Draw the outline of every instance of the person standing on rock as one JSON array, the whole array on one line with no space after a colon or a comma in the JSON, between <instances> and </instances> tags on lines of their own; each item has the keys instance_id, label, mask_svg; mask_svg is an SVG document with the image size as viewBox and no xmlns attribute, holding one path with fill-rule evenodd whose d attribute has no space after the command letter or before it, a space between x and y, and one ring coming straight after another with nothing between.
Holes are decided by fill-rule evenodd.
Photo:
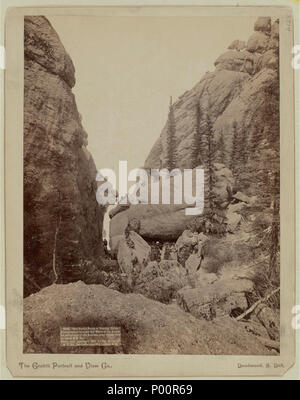
<instances>
[{"instance_id":1,"label":"person standing on rock","mask_svg":"<svg viewBox=\"0 0 300 400\"><path fill-rule=\"evenodd\" d=\"M156 241L155 244L152 244L151 247L150 261L155 261L160 262L161 260L161 249L160 242L158 241Z\"/></svg>"}]
</instances>

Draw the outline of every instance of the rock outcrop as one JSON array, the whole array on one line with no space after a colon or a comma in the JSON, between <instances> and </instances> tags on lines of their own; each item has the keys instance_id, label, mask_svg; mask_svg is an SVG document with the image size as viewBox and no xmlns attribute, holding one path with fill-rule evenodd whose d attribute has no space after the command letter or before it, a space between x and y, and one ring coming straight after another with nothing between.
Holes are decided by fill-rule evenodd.
<instances>
[{"instance_id":1,"label":"rock outcrop","mask_svg":"<svg viewBox=\"0 0 300 400\"><path fill-rule=\"evenodd\" d=\"M254 286L252 280L242 279L238 280L228 279L220 279L209 285L206 280L202 285L199 281L197 288L182 288L177 294L177 299L178 303L185 311L189 312L197 318L210 320L214 318L226 315L234 316L235 311L241 313L248 309L247 294L253 292Z\"/></svg>"},{"instance_id":2,"label":"rock outcrop","mask_svg":"<svg viewBox=\"0 0 300 400\"><path fill-rule=\"evenodd\" d=\"M255 23L254 26L254 30L257 31L265 32L269 33L271 30L271 18L269 17L259 17Z\"/></svg>"},{"instance_id":3,"label":"rock outcrop","mask_svg":"<svg viewBox=\"0 0 300 400\"><path fill-rule=\"evenodd\" d=\"M133 219L138 219L141 225L140 234L143 238L153 240L177 240L178 238L186 228L188 223L195 217L186 215L186 207L195 207L195 204L189 205L187 203L166 205L161 203L156 205L150 204L142 204L132 205L124 210L123 206L117 206L111 211L110 232L110 245L113 251L117 251L119 241L129 221ZM215 200L219 205L225 206L229 201L229 192L232 192L234 185L234 180L231 171L222 164L216 162L212 168L214 184L213 193ZM198 166L204 169L204 175L205 179L204 186L204 215L210 212L208 201L208 169L204 166ZM174 187L172 176L170 180L171 189ZM173 192L171 191L171 201L173 202ZM150 186L149 193L151 193Z\"/></svg>"},{"instance_id":4,"label":"rock outcrop","mask_svg":"<svg viewBox=\"0 0 300 400\"><path fill-rule=\"evenodd\" d=\"M278 39L278 32L279 24L276 20L271 27L271 18L259 18L254 26L255 31L248 41L244 51L243 44L236 40L228 46L230 50L221 55L215 62L216 68L214 72L208 72L194 87L183 94L173 105L176 130L175 131L175 165L179 168L185 168L196 167L191 164L191 145L194 139L197 114L196 110L199 105L202 112L200 116L201 120L209 117L215 142L223 135L225 145L224 162L226 166L230 167L230 155L232 147L234 129L233 128L234 122L238 131L247 130L247 140L249 140L256 126L263 125L265 114L264 104L269 101L271 92L278 96L275 89L279 87L278 68L279 68L278 53L279 46ZM167 123L159 138L153 147L145 163L147 168L159 168L164 152L164 143L167 132ZM206 150L204 147L202 156L204 159ZM218 159L218 150L214 156ZM198 140L201 141L201 132Z\"/></svg>"},{"instance_id":5,"label":"rock outcrop","mask_svg":"<svg viewBox=\"0 0 300 400\"><path fill-rule=\"evenodd\" d=\"M84 353L112 353L116 352L130 354L217 354L264 355L273 354L252 334L247 332L242 325L230 318L224 318L210 322L198 320L190 314L186 313L175 305L167 305L148 299L141 295L135 294L123 294L100 285L86 285L81 282L64 285L53 285L44 289L38 293L31 295L24 300L24 353ZM122 347L62 347L60 341L60 327L96 327L120 327L122 334Z\"/></svg>"},{"instance_id":6,"label":"rock outcrop","mask_svg":"<svg viewBox=\"0 0 300 400\"><path fill-rule=\"evenodd\" d=\"M185 269L175 260L163 260L159 262L153 261L149 263L139 276L135 283L134 292L142 294L147 297L167 304L175 301L176 293L188 283Z\"/></svg>"},{"instance_id":7,"label":"rock outcrop","mask_svg":"<svg viewBox=\"0 0 300 400\"><path fill-rule=\"evenodd\" d=\"M117 258L121 271L126 274L133 279L135 275L139 275L143 270L149 262L151 249L145 240L137 233L133 231L129 231L126 235L122 235L122 237L119 242Z\"/></svg>"},{"instance_id":8,"label":"rock outcrop","mask_svg":"<svg viewBox=\"0 0 300 400\"><path fill-rule=\"evenodd\" d=\"M96 168L92 158L86 148L87 142L87 135L82 126L72 89L75 84L75 69L58 36L46 18L38 16L24 18L24 49L25 55L24 78L24 240L25 296L55 282L68 282L83 279L84 269L91 263L97 263L102 253L102 211L97 204L95 195L96 187Z\"/></svg>"},{"instance_id":9,"label":"rock outcrop","mask_svg":"<svg viewBox=\"0 0 300 400\"><path fill-rule=\"evenodd\" d=\"M269 17L262 17L255 22L254 31L247 43L236 40L229 45L229 49L215 61L215 72L208 72L192 89L185 92L172 106L174 133L172 140L174 166L179 169L199 167L199 162L205 170L205 207L204 214L211 211L208 199L214 198L214 207L225 210L236 188L245 192L252 197L257 190L258 182L264 180L271 186L266 190L273 191L271 179L261 177L267 176L269 166L277 164L279 147L279 30L278 20L272 23ZM186 227L190 219L185 214L186 205L147 205L139 204L126 209L118 206L111 214L111 245L113 249L117 246L116 236L124 229L129 218L138 218L141 222L141 235L146 239L167 241L176 240ZM159 138L154 145L145 162L145 169L165 167L169 152L166 147L170 141L168 130L168 120ZM241 221L241 216L237 213L228 212L230 231L237 230ZM269 164L261 165L263 158L272 160Z\"/></svg>"}]
</instances>

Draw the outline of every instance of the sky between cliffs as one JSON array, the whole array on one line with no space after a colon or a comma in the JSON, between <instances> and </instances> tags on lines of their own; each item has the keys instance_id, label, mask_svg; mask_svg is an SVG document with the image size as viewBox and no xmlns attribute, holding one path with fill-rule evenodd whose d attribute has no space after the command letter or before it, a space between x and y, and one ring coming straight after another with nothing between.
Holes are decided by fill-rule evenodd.
<instances>
[{"instance_id":1,"label":"sky between cliffs","mask_svg":"<svg viewBox=\"0 0 300 400\"><path fill-rule=\"evenodd\" d=\"M97 168L111 168L118 172L119 160L128 160L128 170L142 166L154 143L159 136L167 118L169 101L169 97L173 95L173 101L196 84L207 71L214 71L214 61L225 51L234 39L247 40L253 31L257 17L187 17L183 18L171 17L98 17L53 16L48 18L73 61L76 71L76 84L73 90L84 128L88 134L88 147L94 158Z\"/></svg>"}]
</instances>

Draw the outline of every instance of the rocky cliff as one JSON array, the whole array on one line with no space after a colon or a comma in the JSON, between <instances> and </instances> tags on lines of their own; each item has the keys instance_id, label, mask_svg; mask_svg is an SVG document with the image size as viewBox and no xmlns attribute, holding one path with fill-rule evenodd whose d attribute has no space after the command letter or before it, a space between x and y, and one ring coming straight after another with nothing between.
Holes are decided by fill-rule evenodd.
<instances>
[{"instance_id":1,"label":"rocky cliff","mask_svg":"<svg viewBox=\"0 0 300 400\"><path fill-rule=\"evenodd\" d=\"M185 92L173 105L173 111L175 123L174 146L175 165L179 168L194 168L199 164L199 160L206 164L208 152L206 139L207 132L210 128L212 135L211 139L214 147L213 161L221 162L232 169L232 156L234 132L243 137L245 147L257 144L256 137L257 130L264 130L271 119L279 119L279 78L278 74L279 62L279 22L275 21L271 26L271 18L262 17L258 19L254 27L254 32L246 43L236 40L228 46L228 50L215 61L215 71L207 73L192 89ZM155 144L145 162L146 168L158 168L165 162L168 137L168 123L166 123L159 138ZM275 109L271 110L267 107L271 101L277 102ZM199 150L195 157L194 147ZM278 129L274 136L279 137Z\"/></svg>"},{"instance_id":2,"label":"rocky cliff","mask_svg":"<svg viewBox=\"0 0 300 400\"><path fill-rule=\"evenodd\" d=\"M267 17L260 17L255 24L253 33L247 43L237 40L232 42L225 53L219 56L215 62L215 71L207 73L192 89L187 91L171 106L168 118L160 136L151 151L145 162L145 168L205 168L205 215L227 207L230 201L232 192L240 191L250 196L255 196L261 212L269 209L278 193L278 185L275 181L275 175L279 176L279 22ZM119 207L111 212L111 245L114 250L117 237L124 230L129 218L138 218L141 223L141 235L147 239L176 240L191 218L185 216L184 206L155 205L148 206L140 204L132 206L126 211ZM225 189L229 190L228 196Z\"/></svg>"},{"instance_id":3,"label":"rocky cliff","mask_svg":"<svg viewBox=\"0 0 300 400\"><path fill-rule=\"evenodd\" d=\"M96 168L92 158L86 148L87 142L87 135L83 128L72 90L75 83L75 71L73 63L63 46L58 36L46 18L42 17L25 17L24 24L24 160L24 266L25 270L24 285L25 296L55 282L65 283L83 278L89 265L97 265L102 254L102 226L103 212L98 206L95 195L96 187Z\"/></svg>"}]
</instances>

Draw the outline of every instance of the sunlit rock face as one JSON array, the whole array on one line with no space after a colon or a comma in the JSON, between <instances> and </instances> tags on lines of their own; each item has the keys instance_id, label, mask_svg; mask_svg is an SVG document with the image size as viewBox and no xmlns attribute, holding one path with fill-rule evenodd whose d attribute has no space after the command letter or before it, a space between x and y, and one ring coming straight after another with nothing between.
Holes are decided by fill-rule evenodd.
<instances>
[{"instance_id":1,"label":"sunlit rock face","mask_svg":"<svg viewBox=\"0 0 300 400\"><path fill-rule=\"evenodd\" d=\"M205 119L209 118L212 125L213 134L216 142L222 133L226 144L224 161L225 165L229 166L233 135L233 125L236 121L238 131L242 127L248 131L250 137L254 127L258 124L263 124L265 110L264 105L269 99L269 91L273 91L274 95L278 95L275 89L279 87L279 78L278 74L279 64L278 56L279 46L279 24L277 20L271 25L271 18L259 18L255 24L254 33L250 37L246 45L237 39L229 45L229 49L219 56L215 62L216 71L206 73L203 77L192 89L185 92L173 105L175 122L175 163L177 168L191 168L195 167L191 158L191 148L194 138L197 114L196 110L199 105L202 112L200 116L200 123L205 123ZM146 168L159 168L161 158L163 160L165 139L167 134L167 122L157 141L151 150L145 162ZM202 156L204 156L207 150L204 146Z\"/></svg>"},{"instance_id":2,"label":"sunlit rock face","mask_svg":"<svg viewBox=\"0 0 300 400\"><path fill-rule=\"evenodd\" d=\"M213 191L219 191L219 181L225 185L221 190L224 204L218 202L223 210L226 205L226 188L234 186L236 176L241 180L243 176L239 172L242 166L247 173L256 164L255 173L259 173L259 166L253 158L256 148L261 147L264 152L273 152L279 141L279 126L270 128L273 121L279 121L279 22L275 21L271 25L271 19L263 17L256 20L253 33L245 43L237 39L231 43L226 51L217 58L214 72L207 72L193 88L185 92L173 105L173 124L174 128L173 145L173 154L175 167L181 169L202 166L205 170L205 190L207 190L208 168L208 157L209 151L207 137L209 133L213 150L210 165L222 165L221 169L216 168L217 178L213 177ZM138 218L141 222L141 235L146 238L157 240L176 240L185 228L189 219L185 212L186 205L169 206L134 204L128 209L117 208L111 212L111 227L110 232L112 247L116 246L118 241L117 236L121 234L129 218ZM151 150L145 162L145 169L160 168L166 165L169 129L169 118L158 139ZM241 137L245 151L245 157L233 157L234 139L235 132ZM245 175L248 185L248 194L255 195L256 185L255 180ZM266 135L272 130L272 137L268 137L268 142L255 138L262 132L261 136ZM207 193L205 193L205 213L210 211L207 207ZM195 147L199 151L195 160Z\"/></svg>"}]
</instances>

